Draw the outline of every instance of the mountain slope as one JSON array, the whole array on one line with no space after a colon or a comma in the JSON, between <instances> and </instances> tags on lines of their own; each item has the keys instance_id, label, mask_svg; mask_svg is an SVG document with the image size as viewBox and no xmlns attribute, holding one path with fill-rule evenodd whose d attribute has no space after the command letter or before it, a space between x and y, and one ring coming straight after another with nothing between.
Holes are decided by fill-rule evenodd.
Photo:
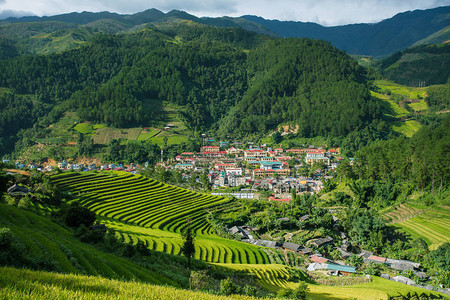
<instances>
[{"instance_id":1,"label":"mountain slope","mask_svg":"<svg viewBox=\"0 0 450 300\"><path fill-rule=\"evenodd\" d=\"M450 6L446 6L427 10L422 10L410 11L398 14L393 17L374 24L357 24L329 27L324 27L315 23L289 22L274 20L266 20L262 18L253 16L244 16L245 19L262 25L268 29L286 37L305 37L317 39L324 39L330 41L333 45L350 53L354 54L378 56L388 55L392 53L406 48L418 41L450 25Z\"/></svg>"},{"instance_id":2,"label":"mountain slope","mask_svg":"<svg viewBox=\"0 0 450 300\"><path fill-rule=\"evenodd\" d=\"M450 44L429 45L422 45L406 49L391 56L381 61L379 71L385 77L400 84L411 86L418 86L442 84L447 83L450 77Z\"/></svg>"},{"instance_id":3,"label":"mountain slope","mask_svg":"<svg viewBox=\"0 0 450 300\"><path fill-rule=\"evenodd\" d=\"M380 116L375 103L370 101L365 71L343 52L331 46L328 42L305 39L274 39L237 28L229 29L217 28L189 21L187 22L162 24L155 29L144 29L134 33L117 35L107 34L97 35L76 49L48 55L22 56L12 60L0 61L0 85L13 89L16 93L34 95L46 103L60 104L54 114L59 117L62 112L76 111L80 120L105 124L116 127L147 127L159 121L161 117L150 103L166 101L183 107L177 114L191 131L217 130L221 127L220 134L224 136L265 133L286 122L301 123L301 135L345 136L348 132L362 129ZM50 112L41 110L37 112L42 118ZM32 136L46 135L44 128ZM336 118L342 113L348 114L348 118ZM231 121L232 126L220 126Z\"/></svg>"},{"instance_id":4,"label":"mountain slope","mask_svg":"<svg viewBox=\"0 0 450 300\"><path fill-rule=\"evenodd\" d=\"M89 12L76 13L76 12L54 16L36 17L9 18L0 22L0 36L5 37L1 34L2 28L14 28L21 24L33 24L38 23L42 26L49 26L45 24L63 23L67 26L75 27L84 26L92 26L103 32L118 32L132 30L137 27L179 20L187 20L219 27L237 27L263 34L276 37L305 37L315 39L321 39L329 41L335 46L352 54L379 56L385 56L404 49L449 26L450 22L450 6L431 9L411 11L400 13L391 18L372 24L354 24L339 26L327 27L314 23L288 21L268 20L259 17L247 15L237 18L226 17L214 18L205 17L200 18L182 11L175 10L165 13L155 9L150 9L143 12L128 15L106 12L95 13Z\"/></svg>"}]
</instances>

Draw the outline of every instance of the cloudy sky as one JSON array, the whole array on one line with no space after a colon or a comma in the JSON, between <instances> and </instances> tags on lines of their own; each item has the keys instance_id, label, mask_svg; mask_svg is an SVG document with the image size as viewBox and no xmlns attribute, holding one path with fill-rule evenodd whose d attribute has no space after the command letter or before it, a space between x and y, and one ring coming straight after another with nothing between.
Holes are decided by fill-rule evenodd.
<instances>
[{"instance_id":1,"label":"cloudy sky","mask_svg":"<svg viewBox=\"0 0 450 300\"><path fill-rule=\"evenodd\" d=\"M36 15L40 16L60 14L75 11L91 11L95 12L106 11L130 14L151 8L155 8L165 12L175 9L182 10L200 17L205 16L217 17L222 16L231 16L235 17L247 14L261 16L267 19L272 19L315 22L327 26L355 23L365 23L376 22L391 17L397 13L409 10L424 9L450 5L450 0L156 0L150 1L144 0L8 0L0 0L0 19L11 16Z\"/></svg>"}]
</instances>

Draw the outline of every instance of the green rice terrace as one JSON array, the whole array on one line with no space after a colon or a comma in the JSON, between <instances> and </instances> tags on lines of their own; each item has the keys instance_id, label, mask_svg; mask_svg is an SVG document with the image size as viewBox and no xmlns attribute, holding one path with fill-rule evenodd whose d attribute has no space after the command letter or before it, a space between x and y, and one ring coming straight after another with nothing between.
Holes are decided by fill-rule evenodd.
<instances>
[{"instance_id":1,"label":"green rice terrace","mask_svg":"<svg viewBox=\"0 0 450 300\"><path fill-rule=\"evenodd\" d=\"M410 205L405 205L403 204L393 210L385 215L393 224L398 229L404 232L413 239L422 238L428 245L431 250L435 250L442 244L450 240L450 211L448 207L436 206L424 209L416 208Z\"/></svg>"},{"instance_id":2,"label":"green rice terrace","mask_svg":"<svg viewBox=\"0 0 450 300\"><path fill-rule=\"evenodd\" d=\"M196 232L196 249L194 258L208 262L221 263L239 263L252 264L283 263L283 257L279 253L249 244L222 238L214 234L211 225L206 221L207 209L229 209L235 204L228 199L195 192L161 183L155 180L139 175L134 175L124 172L90 173L69 173L53 176L51 181L60 188L73 193L83 205L95 212L100 220L108 227L115 229L118 235L126 241L136 243L141 240L151 249L177 255L181 253L182 240L180 233L187 224L186 218L190 218L191 226Z\"/></svg>"}]
</instances>

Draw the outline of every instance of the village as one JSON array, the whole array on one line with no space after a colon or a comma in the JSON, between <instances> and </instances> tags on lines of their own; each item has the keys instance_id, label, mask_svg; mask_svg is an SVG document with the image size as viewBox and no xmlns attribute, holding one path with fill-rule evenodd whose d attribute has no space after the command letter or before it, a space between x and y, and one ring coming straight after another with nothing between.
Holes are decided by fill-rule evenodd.
<instances>
[{"instance_id":1,"label":"village","mask_svg":"<svg viewBox=\"0 0 450 300\"><path fill-rule=\"evenodd\" d=\"M206 174L213 195L249 199L259 199L262 191L269 192L268 201L290 203L292 194L317 194L322 190L324 181L335 176L337 167L344 158L340 154L338 149L327 149L311 147L285 149L268 147L264 145L242 149L234 146L228 147L210 145L201 147L199 152L184 152L165 160L161 150L161 161L152 166L148 163L141 165L136 164L106 163L101 164L89 163L85 164L73 162L62 161L53 166L49 165L43 166L33 163L26 165L20 162L15 163L15 168L49 172L57 169L65 171L76 171L109 170L122 171L138 174L148 168L178 171L186 182L196 174ZM417 262L380 257L371 252L352 247L352 242L345 233L341 231L338 241L329 236L312 239L301 245L294 242L259 239L258 228L244 225L225 228L230 237L250 244L299 254L307 259L306 272L318 272L327 276L346 276L355 274L362 265L380 265L386 273L379 274L381 277L409 285L431 290L432 286L420 285L412 279L402 275L407 272L416 278L426 279L426 275ZM330 247L340 252L340 259L334 260L321 254L322 247ZM23 195L31 192L16 185L7 190L10 195L19 193ZM348 261L352 256L361 262L359 266L349 265ZM305 222L311 217L306 214L298 220ZM333 223L338 224L339 220L333 214ZM448 294L449 290L441 289L439 291ZM11 165L9 161L2 162Z\"/></svg>"},{"instance_id":2,"label":"village","mask_svg":"<svg viewBox=\"0 0 450 300\"><path fill-rule=\"evenodd\" d=\"M186 180L190 178L192 174L200 174L207 173L208 179L214 195L229 196L250 199L259 197L258 191L267 190L274 194L269 199L275 201L288 202L292 189L297 193L318 193L322 188L323 180L331 178L343 157L339 155L339 149L332 149L326 150L316 147L287 149L266 147L266 144L259 147L250 147L246 150L235 147L203 146L199 152L184 152L179 154L174 158L165 159L161 150L161 161L152 166L148 162L142 165L135 164L109 163L98 164L94 163L81 163L64 161L58 162L54 165L31 163L15 162L15 168L50 172L56 169L67 171L80 171L107 170L124 171L136 174L141 170L151 167L169 170L176 170L182 173L182 178ZM9 160L2 160L6 164L11 164ZM233 188L231 193L229 188Z\"/></svg>"}]
</instances>

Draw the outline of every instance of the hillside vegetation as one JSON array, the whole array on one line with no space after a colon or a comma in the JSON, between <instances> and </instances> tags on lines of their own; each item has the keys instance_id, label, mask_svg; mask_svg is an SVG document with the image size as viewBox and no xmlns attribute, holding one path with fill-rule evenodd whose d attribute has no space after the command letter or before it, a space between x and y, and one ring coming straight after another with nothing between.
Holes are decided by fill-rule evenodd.
<instances>
[{"instance_id":1,"label":"hillside vegetation","mask_svg":"<svg viewBox=\"0 0 450 300\"><path fill-rule=\"evenodd\" d=\"M30 95L30 105L35 108L25 122L17 122L23 114L17 101L9 100L11 109L3 122L5 127L14 124L9 131L7 142L2 143L1 154L11 151L16 140L29 138L15 149L32 146L35 138L45 136L48 126L58 121L64 113L75 111L79 122L85 121L120 128L152 127L170 120L177 121L179 126L193 132L209 130L223 137L254 136L265 135L282 123L291 123L300 125L299 136L304 137L319 135L343 139L352 131L358 132L370 126L375 128L380 121L380 108L377 102L371 101L364 69L343 52L336 49L326 42L306 39L274 39L238 29L220 29L191 22L171 23L154 28L144 28L134 33L118 35L103 34L94 36L77 49L46 55L20 56L13 59L0 61L0 85L11 89L13 98L23 94ZM165 107L176 107L176 112L161 113ZM160 145L164 138L162 134L153 140ZM19 129L27 129L21 136L16 136ZM377 136L383 138L386 133L381 131ZM180 142L180 138L175 135L172 139Z\"/></svg>"},{"instance_id":2,"label":"hillside vegetation","mask_svg":"<svg viewBox=\"0 0 450 300\"><path fill-rule=\"evenodd\" d=\"M418 86L444 84L450 79L450 44L429 45L423 45L412 47L396 53L388 57L381 61L380 71L383 76L400 84L417 87Z\"/></svg>"}]
</instances>

